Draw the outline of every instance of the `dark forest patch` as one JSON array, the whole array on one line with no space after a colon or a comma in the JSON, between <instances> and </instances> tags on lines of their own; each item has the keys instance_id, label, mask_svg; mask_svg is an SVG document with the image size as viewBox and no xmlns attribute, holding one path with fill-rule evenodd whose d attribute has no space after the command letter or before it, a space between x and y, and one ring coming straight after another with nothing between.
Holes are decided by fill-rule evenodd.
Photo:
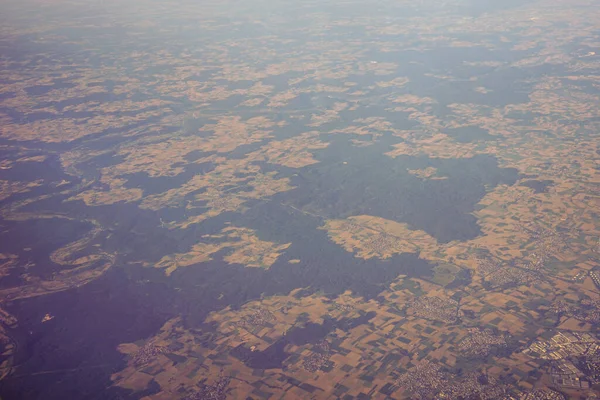
<instances>
[{"instance_id":1,"label":"dark forest patch","mask_svg":"<svg viewBox=\"0 0 600 400\"><path fill-rule=\"evenodd\" d=\"M554 183L554 181L550 180L528 180L520 183L520 186L522 186L530 188L534 190L534 193L544 193L548 191L548 187L551 187Z\"/></svg>"}]
</instances>

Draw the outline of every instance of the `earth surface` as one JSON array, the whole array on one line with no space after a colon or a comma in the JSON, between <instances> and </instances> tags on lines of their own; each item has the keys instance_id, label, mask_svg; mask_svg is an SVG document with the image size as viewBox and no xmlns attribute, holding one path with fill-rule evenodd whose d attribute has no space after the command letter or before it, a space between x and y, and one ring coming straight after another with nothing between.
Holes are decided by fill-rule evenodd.
<instances>
[{"instance_id":1,"label":"earth surface","mask_svg":"<svg viewBox=\"0 0 600 400\"><path fill-rule=\"evenodd\" d=\"M596 0L427 0L323 1L3 0L0 21L0 391L1 399L437 399L594 399L600 388L600 17Z\"/></svg>"}]
</instances>

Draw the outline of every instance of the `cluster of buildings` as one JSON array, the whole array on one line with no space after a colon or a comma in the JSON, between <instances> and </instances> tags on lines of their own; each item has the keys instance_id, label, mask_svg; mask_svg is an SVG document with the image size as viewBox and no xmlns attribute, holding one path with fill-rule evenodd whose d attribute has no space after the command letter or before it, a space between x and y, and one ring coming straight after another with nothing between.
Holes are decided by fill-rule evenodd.
<instances>
[{"instance_id":1,"label":"cluster of buildings","mask_svg":"<svg viewBox=\"0 0 600 400\"><path fill-rule=\"evenodd\" d=\"M600 341L589 333L567 332L560 332L547 341L537 341L523 352L531 356L552 361L549 371L553 383L558 387L578 389L589 389L592 384L600 383Z\"/></svg>"},{"instance_id":2,"label":"cluster of buildings","mask_svg":"<svg viewBox=\"0 0 600 400\"><path fill-rule=\"evenodd\" d=\"M369 236L369 239L364 242L364 246L367 251L378 254L386 253L393 249L400 240L396 237L382 231L378 231ZM371 228L351 221L345 221L341 227L341 230L353 234L357 234Z\"/></svg>"},{"instance_id":3,"label":"cluster of buildings","mask_svg":"<svg viewBox=\"0 0 600 400\"><path fill-rule=\"evenodd\" d=\"M600 300L586 299L582 299L579 304L574 304L563 301L558 301L553 304L551 310L557 314L572 317L582 321L594 324L600 323Z\"/></svg>"},{"instance_id":4,"label":"cluster of buildings","mask_svg":"<svg viewBox=\"0 0 600 400\"><path fill-rule=\"evenodd\" d=\"M583 270L584 271L580 271L575 275L571 278L573 282L579 283L583 282L588 274L587 271ZM591 274L590 275L591 277Z\"/></svg>"},{"instance_id":5,"label":"cluster of buildings","mask_svg":"<svg viewBox=\"0 0 600 400\"><path fill-rule=\"evenodd\" d=\"M545 228L531 223L530 226L518 225L518 229L532 238L536 244L536 254L533 255L541 265L548 259L550 258L552 253L559 251L565 247L567 236L568 238L568 233L564 232L558 232L554 230Z\"/></svg>"},{"instance_id":6,"label":"cluster of buildings","mask_svg":"<svg viewBox=\"0 0 600 400\"><path fill-rule=\"evenodd\" d=\"M572 361L565 359L553 363L549 370L552 381L556 386L561 387L579 389L590 389L590 383L586 376Z\"/></svg>"},{"instance_id":7,"label":"cluster of buildings","mask_svg":"<svg viewBox=\"0 0 600 400\"><path fill-rule=\"evenodd\" d=\"M440 371L440 366L427 360L425 360L413 367L407 372L399 376L394 385L403 389L412 395L412 398L423 399L433 398L447 383L447 378L444 373Z\"/></svg>"},{"instance_id":8,"label":"cluster of buildings","mask_svg":"<svg viewBox=\"0 0 600 400\"><path fill-rule=\"evenodd\" d=\"M600 273L596 270L591 270L589 273L589 275L594 283L599 290L600 288Z\"/></svg>"},{"instance_id":9,"label":"cluster of buildings","mask_svg":"<svg viewBox=\"0 0 600 400\"><path fill-rule=\"evenodd\" d=\"M441 371L439 366L428 361L424 361L403 375L395 382L396 386L404 390L413 399L437 399L456 400L470 398L475 398L483 400L566 400L565 396L556 391L548 389L537 389L525 392L517 390L498 381L494 377L478 372L473 372L458 376Z\"/></svg>"},{"instance_id":10,"label":"cluster of buildings","mask_svg":"<svg viewBox=\"0 0 600 400\"><path fill-rule=\"evenodd\" d=\"M493 273L502 268L502 264L499 262L488 257L478 257L477 262L478 270L481 275L485 277Z\"/></svg>"},{"instance_id":11,"label":"cluster of buildings","mask_svg":"<svg viewBox=\"0 0 600 400\"><path fill-rule=\"evenodd\" d=\"M523 266L514 264L512 265L504 265L494 260L487 258L481 258L477 260L479 272L483 277L484 283L493 287L501 287L516 284L527 284L537 281L540 277L539 270L541 265L539 261L533 262Z\"/></svg>"},{"instance_id":12,"label":"cluster of buildings","mask_svg":"<svg viewBox=\"0 0 600 400\"><path fill-rule=\"evenodd\" d=\"M358 233L365 229L365 227L359 224L346 220L341 227L342 230L351 233Z\"/></svg>"},{"instance_id":13,"label":"cluster of buildings","mask_svg":"<svg viewBox=\"0 0 600 400\"><path fill-rule=\"evenodd\" d=\"M367 250L377 254L380 254L388 252L393 249L398 242L397 238L387 234L382 233L372 236L372 238L365 242L365 246Z\"/></svg>"},{"instance_id":14,"label":"cluster of buildings","mask_svg":"<svg viewBox=\"0 0 600 400\"><path fill-rule=\"evenodd\" d=\"M530 284L536 282L540 279L540 275L537 273L527 269L508 266L505 267L500 269L494 273L487 276L485 281L494 287L501 287L511 285L517 285Z\"/></svg>"},{"instance_id":15,"label":"cluster of buildings","mask_svg":"<svg viewBox=\"0 0 600 400\"><path fill-rule=\"evenodd\" d=\"M315 372L319 370L323 367L329 362L330 356L330 347L329 343L325 340L318 343L315 347L313 352L309 356L304 359L302 364L304 369L310 372Z\"/></svg>"},{"instance_id":16,"label":"cluster of buildings","mask_svg":"<svg viewBox=\"0 0 600 400\"><path fill-rule=\"evenodd\" d=\"M336 302L334 303L333 304L333 308L340 311L346 312L350 312L355 310L355 307L351 305L345 304L341 304Z\"/></svg>"},{"instance_id":17,"label":"cluster of buildings","mask_svg":"<svg viewBox=\"0 0 600 400\"><path fill-rule=\"evenodd\" d=\"M507 336L502 334L496 334L492 329L470 328L468 330L469 334L459 343L458 350L464 355L468 357L485 357L491 353L493 349L507 346Z\"/></svg>"},{"instance_id":18,"label":"cluster of buildings","mask_svg":"<svg viewBox=\"0 0 600 400\"><path fill-rule=\"evenodd\" d=\"M242 318L241 323L245 326L262 326L275 320L273 313L263 308L256 309L250 314Z\"/></svg>"},{"instance_id":19,"label":"cluster of buildings","mask_svg":"<svg viewBox=\"0 0 600 400\"><path fill-rule=\"evenodd\" d=\"M437 320L449 323L453 323L457 322L461 315L459 304L458 302L452 299L444 299L433 296L421 296L408 303L409 312L419 317L432 320Z\"/></svg>"},{"instance_id":20,"label":"cluster of buildings","mask_svg":"<svg viewBox=\"0 0 600 400\"><path fill-rule=\"evenodd\" d=\"M212 209L231 210L235 210L239 205L243 201L234 195L217 193L218 194L208 196L208 201L207 206Z\"/></svg>"},{"instance_id":21,"label":"cluster of buildings","mask_svg":"<svg viewBox=\"0 0 600 400\"><path fill-rule=\"evenodd\" d=\"M549 360L556 360L565 359L571 357L578 357L598 354L600 357L600 341L589 333L571 332L560 332L548 340L536 341L527 349L523 352L530 355L537 354L538 358Z\"/></svg>"},{"instance_id":22,"label":"cluster of buildings","mask_svg":"<svg viewBox=\"0 0 600 400\"><path fill-rule=\"evenodd\" d=\"M184 400L225 400L227 396L227 389L230 382L232 378L226 377L221 377L211 385L203 384L200 390L187 396L182 399Z\"/></svg>"},{"instance_id":23,"label":"cluster of buildings","mask_svg":"<svg viewBox=\"0 0 600 400\"><path fill-rule=\"evenodd\" d=\"M508 397L507 400L566 400L565 396L558 392L552 390L546 389L538 389L527 392L520 393L515 397Z\"/></svg>"},{"instance_id":24,"label":"cluster of buildings","mask_svg":"<svg viewBox=\"0 0 600 400\"><path fill-rule=\"evenodd\" d=\"M590 323L596 324L600 323L600 299L584 299L580 301L581 307L581 312L583 315L583 320Z\"/></svg>"},{"instance_id":25,"label":"cluster of buildings","mask_svg":"<svg viewBox=\"0 0 600 400\"><path fill-rule=\"evenodd\" d=\"M441 399L454 400L470 398L474 398L485 400L508 399L508 387L498 382L495 378L479 372L471 372L461 376L458 376L442 371L439 365L425 360L402 375L395 381L395 386L404 390L406 394L409 394L411 399Z\"/></svg>"},{"instance_id":26,"label":"cluster of buildings","mask_svg":"<svg viewBox=\"0 0 600 400\"><path fill-rule=\"evenodd\" d=\"M137 351L133 357L133 363L139 366L143 365L153 360L157 356L166 352L167 348L163 346L159 346L155 345L151 342L148 342Z\"/></svg>"},{"instance_id":27,"label":"cluster of buildings","mask_svg":"<svg viewBox=\"0 0 600 400\"><path fill-rule=\"evenodd\" d=\"M539 225L531 223L533 224L526 225L522 224L518 224L517 227L519 231L528 235L535 240L541 240L549 238L558 236L556 232Z\"/></svg>"},{"instance_id":28,"label":"cluster of buildings","mask_svg":"<svg viewBox=\"0 0 600 400\"><path fill-rule=\"evenodd\" d=\"M443 389L436 397L439 399L450 399L455 400L471 398L476 398L482 400L487 400L506 399L508 390L506 386L497 382L495 378L478 372L472 372L458 379L451 379Z\"/></svg>"}]
</instances>

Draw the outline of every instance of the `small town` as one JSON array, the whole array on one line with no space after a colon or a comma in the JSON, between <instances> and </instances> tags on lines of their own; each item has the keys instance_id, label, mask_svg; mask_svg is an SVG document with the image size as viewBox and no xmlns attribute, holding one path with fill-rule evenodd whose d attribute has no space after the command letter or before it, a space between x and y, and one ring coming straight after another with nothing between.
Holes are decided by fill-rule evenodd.
<instances>
[{"instance_id":1,"label":"small town","mask_svg":"<svg viewBox=\"0 0 600 400\"><path fill-rule=\"evenodd\" d=\"M437 320L449 323L453 323L457 322L461 315L460 307L457 301L450 299L444 299L437 297L420 297L413 300L407 305L408 309L406 313L431 320Z\"/></svg>"},{"instance_id":2,"label":"small town","mask_svg":"<svg viewBox=\"0 0 600 400\"><path fill-rule=\"evenodd\" d=\"M163 354L167 351L167 348L163 346L158 346L151 342L148 342L137 351L133 357L133 363L139 366L144 365L151 361L155 359L158 355Z\"/></svg>"},{"instance_id":3,"label":"small town","mask_svg":"<svg viewBox=\"0 0 600 400\"><path fill-rule=\"evenodd\" d=\"M232 378L226 377L219 377L212 385L202 384L200 390L184 397L183 400L225 400L227 397L227 389L230 382Z\"/></svg>"},{"instance_id":4,"label":"small town","mask_svg":"<svg viewBox=\"0 0 600 400\"><path fill-rule=\"evenodd\" d=\"M254 310L251 314L247 315L241 320L241 324L248 327L256 327L263 326L266 324L275 320L273 313L266 309L262 308L257 308L259 309Z\"/></svg>"},{"instance_id":5,"label":"small town","mask_svg":"<svg viewBox=\"0 0 600 400\"><path fill-rule=\"evenodd\" d=\"M319 370L326 365L329 360L330 356L330 346L327 341L323 340L315 345L313 351L309 356L304 359L302 364L304 369L310 372L315 372Z\"/></svg>"},{"instance_id":6,"label":"small town","mask_svg":"<svg viewBox=\"0 0 600 400\"><path fill-rule=\"evenodd\" d=\"M472 328L468 328L469 333L458 346L458 350L465 356L475 358L482 358L488 356L495 348L502 348L507 346L507 334L495 333L492 329Z\"/></svg>"}]
</instances>

